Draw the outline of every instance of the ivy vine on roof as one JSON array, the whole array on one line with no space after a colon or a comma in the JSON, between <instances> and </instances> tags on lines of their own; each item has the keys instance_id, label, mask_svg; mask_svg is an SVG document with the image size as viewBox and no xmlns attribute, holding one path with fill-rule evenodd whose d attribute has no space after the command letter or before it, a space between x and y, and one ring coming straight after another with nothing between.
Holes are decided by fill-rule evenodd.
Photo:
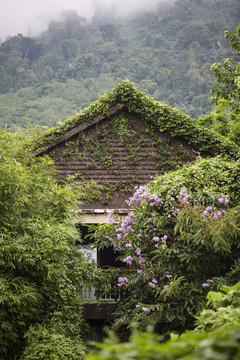
<instances>
[{"instance_id":1,"label":"ivy vine on roof","mask_svg":"<svg viewBox=\"0 0 240 360\"><path fill-rule=\"evenodd\" d=\"M74 116L69 118L64 122L59 124L52 130L48 133L45 139L44 144L51 142L60 140L66 131L70 129L80 122L84 120L90 125L95 117L101 114L109 115L109 109L113 104L117 104L119 108L123 108L140 116L147 129L151 131L157 130L161 132L167 132L173 136L179 136L183 138L190 144L191 144L200 151L210 151L218 154L220 153L229 155L235 158L239 157L239 150L238 146L216 132L200 125L194 120L183 112L168 105L163 102L155 101L144 93L136 88L135 84L127 80L121 83L117 83L114 88L94 102L88 107Z\"/></svg>"}]
</instances>

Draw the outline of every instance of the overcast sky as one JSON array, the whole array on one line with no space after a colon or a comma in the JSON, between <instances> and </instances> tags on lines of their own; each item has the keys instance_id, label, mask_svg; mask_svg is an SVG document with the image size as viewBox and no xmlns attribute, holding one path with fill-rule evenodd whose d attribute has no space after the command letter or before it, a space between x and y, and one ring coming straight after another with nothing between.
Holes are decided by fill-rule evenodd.
<instances>
[{"instance_id":1,"label":"overcast sky","mask_svg":"<svg viewBox=\"0 0 240 360\"><path fill-rule=\"evenodd\" d=\"M90 18L93 13L93 2L96 1L102 6L115 6L118 10L118 14L130 14L134 11L144 9L151 9L160 0L0 0L0 39L5 40L8 35L14 36L20 33L27 36L31 27L31 35L33 36L42 31L47 29L48 24L51 19L57 19L57 17L62 10L76 10L78 14Z\"/></svg>"}]
</instances>

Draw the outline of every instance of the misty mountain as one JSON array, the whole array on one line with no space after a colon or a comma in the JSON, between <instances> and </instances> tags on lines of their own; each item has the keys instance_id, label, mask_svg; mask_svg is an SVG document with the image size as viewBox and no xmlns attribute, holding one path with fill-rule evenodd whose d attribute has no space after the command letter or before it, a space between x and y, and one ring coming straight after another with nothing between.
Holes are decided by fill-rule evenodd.
<instances>
[{"instance_id":1,"label":"misty mountain","mask_svg":"<svg viewBox=\"0 0 240 360\"><path fill-rule=\"evenodd\" d=\"M118 17L114 8L105 9L97 7L91 21L71 10L63 12L60 20L50 22L47 30L35 37L26 37L20 34L10 38L1 44L0 51L0 106L1 126L25 126L28 122L40 125L52 126L79 111L113 87L115 83L127 79L136 83L136 86L157 100L162 101L180 109L196 118L210 112L209 90L213 80L210 70L210 65L232 55L229 47L224 38L224 31L234 29L239 21L239 0L178 0L174 4L167 1L161 1L155 12L144 12L127 19Z\"/></svg>"}]
</instances>

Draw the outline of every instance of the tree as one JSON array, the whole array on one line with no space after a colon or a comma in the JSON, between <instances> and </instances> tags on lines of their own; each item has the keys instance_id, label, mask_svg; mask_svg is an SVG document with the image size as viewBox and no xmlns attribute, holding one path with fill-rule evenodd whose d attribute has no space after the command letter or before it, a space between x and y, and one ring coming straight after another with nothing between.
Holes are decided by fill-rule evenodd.
<instances>
[{"instance_id":1,"label":"tree","mask_svg":"<svg viewBox=\"0 0 240 360\"><path fill-rule=\"evenodd\" d=\"M78 43L76 39L66 39L61 42L61 48L64 59L67 60L76 56L78 48Z\"/></svg>"},{"instance_id":2,"label":"tree","mask_svg":"<svg viewBox=\"0 0 240 360\"><path fill-rule=\"evenodd\" d=\"M83 321L81 313L81 299L79 293L79 286L90 279L94 282L95 274L95 264L86 261L79 251L76 243L80 241L80 236L72 221L79 197L83 197L87 187L74 189L69 183L59 183L55 175L52 161L47 157L37 158L33 157L33 148L32 144L41 138L41 132L29 129L25 136L20 132L10 134L1 129L0 136L1 155L0 160L0 240L1 244L0 263L0 324L0 358L7 360L19 359L23 360L42 359L82 359L84 354L84 346L81 339L81 335L83 328Z\"/></svg>"},{"instance_id":3,"label":"tree","mask_svg":"<svg viewBox=\"0 0 240 360\"><path fill-rule=\"evenodd\" d=\"M104 40L105 41L109 42L114 41L115 38L117 38L118 34L116 27L112 24L107 24L102 26L101 25L100 30L101 34Z\"/></svg>"},{"instance_id":4,"label":"tree","mask_svg":"<svg viewBox=\"0 0 240 360\"><path fill-rule=\"evenodd\" d=\"M239 112L240 108L240 62L234 61L232 57L223 59L221 63L216 63L211 66L212 71L215 77L217 84L212 86L211 89L213 95L211 99L212 103L217 105L223 101L221 100L226 100L225 104L228 109L235 112ZM240 25L238 25L234 31L225 31L225 37L229 42L233 49L236 50L238 56L240 56Z\"/></svg>"},{"instance_id":5,"label":"tree","mask_svg":"<svg viewBox=\"0 0 240 360\"><path fill-rule=\"evenodd\" d=\"M18 34L18 35L13 37L6 41L1 45L1 50L10 55L12 51L14 51L18 50L20 55L22 58L26 58L30 60L30 62L37 60L41 53L42 49L42 48L41 44L37 41L33 39L28 37L24 37L22 34Z\"/></svg>"},{"instance_id":6,"label":"tree","mask_svg":"<svg viewBox=\"0 0 240 360\"><path fill-rule=\"evenodd\" d=\"M202 126L211 127L218 131L222 135L227 136L230 140L234 142L238 145L240 145L240 62L233 61L233 57L223 59L221 63L216 63L211 66L212 71L215 77L216 84L211 87L212 97L210 98L212 104L216 104L216 108L208 115L202 118L198 119L198 121ZM238 57L240 54L240 26L237 26L235 30L225 32L225 36L232 48L236 50Z\"/></svg>"}]
</instances>

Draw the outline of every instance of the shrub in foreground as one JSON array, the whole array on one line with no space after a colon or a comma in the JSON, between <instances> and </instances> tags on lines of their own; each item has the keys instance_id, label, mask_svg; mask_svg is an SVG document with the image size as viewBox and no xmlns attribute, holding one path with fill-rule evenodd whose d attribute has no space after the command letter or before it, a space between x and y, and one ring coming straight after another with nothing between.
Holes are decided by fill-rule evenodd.
<instances>
[{"instance_id":1,"label":"shrub in foreground","mask_svg":"<svg viewBox=\"0 0 240 360\"><path fill-rule=\"evenodd\" d=\"M128 343L117 343L115 339L109 339L103 344L98 344L100 351L98 354L92 354L87 357L87 360L119 360L123 359L134 360L172 360L176 359L191 360L200 360L204 359L213 360L236 360L240 358L240 282L232 287L223 287L221 292L208 292L208 298L209 302L215 308L211 310L207 309L203 311L197 319L197 328L193 331L187 331L180 336L172 334L170 340L163 342L160 337L149 332L141 333L135 332Z\"/></svg>"}]
</instances>

